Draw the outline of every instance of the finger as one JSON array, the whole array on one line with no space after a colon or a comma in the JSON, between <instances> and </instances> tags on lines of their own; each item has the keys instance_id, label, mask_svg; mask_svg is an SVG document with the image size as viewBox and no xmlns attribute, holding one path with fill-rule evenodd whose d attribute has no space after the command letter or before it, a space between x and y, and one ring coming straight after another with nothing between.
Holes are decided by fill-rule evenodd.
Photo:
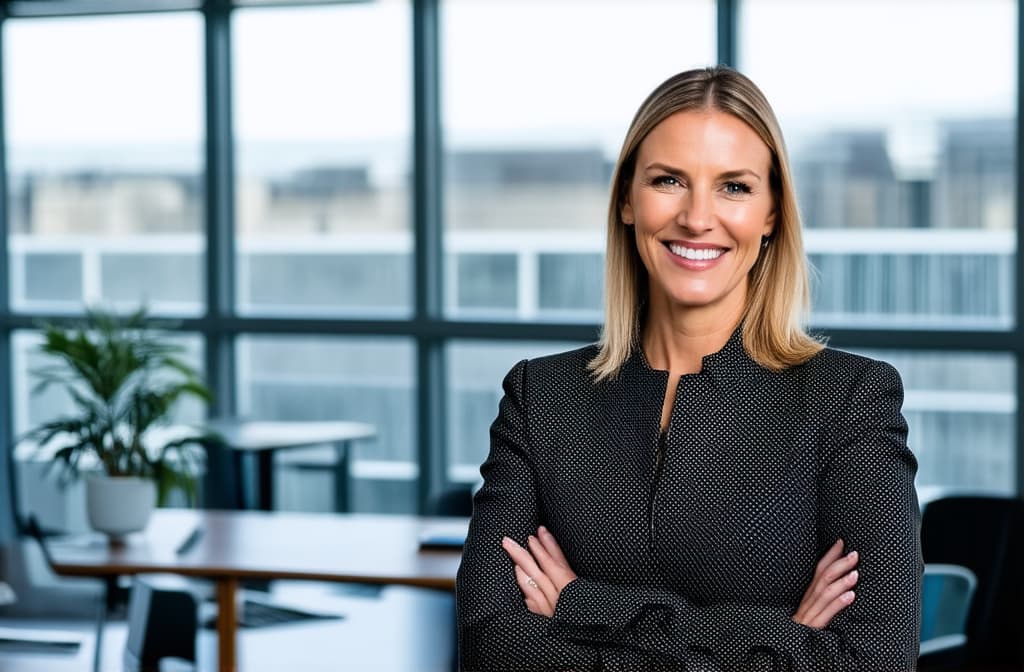
<instances>
[{"instance_id":1,"label":"finger","mask_svg":"<svg viewBox=\"0 0 1024 672\"><path fill-rule=\"evenodd\" d=\"M857 551L851 551L850 553L829 565L821 575L821 579L829 584L834 582L851 571L857 565L859 558Z\"/></svg>"},{"instance_id":2,"label":"finger","mask_svg":"<svg viewBox=\"0 0 1024 672\"><path fill-rule=\"evenodd\" d=\"M556 562L538 538L531 535L528 539L529 549L543 573L557 585L560 585L560 581L565 573L565 568Z\"/></svg>"},{"instance_id":3,"label":"finger","mask_svg":"<svg viewBox=\"0 0 1024 672\"><path fill-rule=\"evenodd\" d=\"M544 579L538 578L538 582L545 591L549 600L553 605L557 604L562 588L576 577L570 569L555 562L544 548L539 539L531 535L528 540L529 548L541 570Z\"/></svg>"},{"instance_id":4,"label":"finger","mask_svg":"<svg viewBox=\"0 0 1024 672\"><path fill-rule=\"evenodd\" d=\"M538 531L538 536L541 542L552 558L558 563L566 567L570 566L554 536L546 527L541 526Z\"/></svg>"},{"instance_id":5,"label":"finger","mask_svg":"<svg viewBox=\"0 0 1024 672\"><path fill-rule=\"evenodd\" d=\"M812 602L805 611L807 618L812 621L817 621L820 615L828 612L837 598L854 588L859 577L859 572L853 570L836 581L827 585ZM831 619L830 615L826 622Z\"/></svg>"},{"instance_id":6,"label":"finger","mask_svg":"<svg viewBox=\"0 0 1024 672\"><path fill-rule=\"evenodd\" d=\"M818 561L816 568L816 574L822 571L835 561L841 557L844 544L843 539L838 539L828 550L822 558Z\"/></svg>"},{"instance_id":7,"label":"finger","mask_svg":"<svg viewBox=\"0 0 1024 672\"><path fill-rule=\"evenodd\" d=\"M822 597L832 584L842 580L856 565L859 557L856 551L852 552L841 558L824 568L817 571L813 580L799 603L798 613L818 613L823 607Z\"/></svg>"},{"instance_id":8,"label":"finger","mask_svg":"<svg viewBox=\"0 0 1024 672\"><path fill-rule=\"evenodd\" d=\"M531 609L535 613L539 613L545 615L549 615L553 614L553 609L547 597L544 592L535 581L531 584L531 576L520 566L516 565L514 569L517 582L526 599L527 605L529 608L531 601L537 610Z\"/></svg>"},{"instance_id":9,"label":"finger","mask_svg":"<svg viewBox=\"0 0 1024 672\"><path fill-rule=\"evenodd\" d=\"M542 573L530 551L525 549L509 537L505 537L502 541L502 545L515 564L521 567L531 576L537 575Z\"/></svg>"},{"instance_id":10,"label":"finger","mask_svg":"<svg viewBox=\"0 0 1024 672\"><path fill-rule=\"evenodd\" d=\"M560 591L555 586L551 580L536 562L530 551L524 549L513 540L507 537L503 541L503 546L513 560L515 564L523 569L529 577L535 581L540 589L544 591L548 599L552 604L556 603Z\"/></svg>"},{"instance_id":11,"label":"finger","mask_svg":"<svg viewBox=\"0 0 1024 672\"><path fill-rule=\"evenodd\" d=\"M845 591L838 596L828 604L824 610L811 620L810 626L816 628L821 629L827 627L833 618L843 609L850 605L855 600L855 593L852 591Z\"/></svg>"}]
</instances>

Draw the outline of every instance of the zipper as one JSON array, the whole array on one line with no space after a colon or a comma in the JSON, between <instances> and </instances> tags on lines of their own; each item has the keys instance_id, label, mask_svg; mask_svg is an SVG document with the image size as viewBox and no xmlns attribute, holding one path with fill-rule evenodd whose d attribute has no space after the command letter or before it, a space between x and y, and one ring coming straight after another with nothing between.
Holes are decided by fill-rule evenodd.
<instances>
[{"instance_id":1,"label":"zipper","mask_svg":"<svg viewBox=\"0 0 1024 672\"><path fill-rule=\"evenodd\" d=\"M667 429L663 432L659 432L655 457L655 465L652 480L651 492L648 515L649 519L649 543L652 550L654 545L655 537L655 507L657 496L659 483L662 475L666 448Z\"/></svg>"}]
</instances>

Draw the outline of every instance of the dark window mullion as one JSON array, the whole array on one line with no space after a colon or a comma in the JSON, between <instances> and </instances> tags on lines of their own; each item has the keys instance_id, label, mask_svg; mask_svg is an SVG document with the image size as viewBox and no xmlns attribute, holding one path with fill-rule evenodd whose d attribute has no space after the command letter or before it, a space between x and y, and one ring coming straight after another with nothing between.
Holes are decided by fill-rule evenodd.
<instances>
[{"instance_id":1,"label":"dark window mullion","mask_svg":"<svg viewBox=\"0 0 1024 672\"><path fill-rule=\"evenodd\" d=\"M206 199L206 284L207 316L202 325L205 341L206 375L215 397L209 411L213 415L229 415L236 412L236 393L234 345L236 335L225 328L225 321L234 315L235 282L234 169L231 93L231 46L230 3L226 0L208 0L204 7L205 25L205 73L206 171L205 175Z\"/></svg>"},{"instance_id":2,"label":"dark window mullion","mask_svg":"<svg viewBox=\"0 0 1024 672\"><path fill-rule=\"evenodd\" d=\"M432 497L443 487L446 480L445 410L446 376L444 361L444 337L431 334L430 324L441 318L442 306L443 253L442 194L442 153L440 103L439 0L412 0L413 26L413 142L414 168L413 172L414 290L415 301L413 330L416 335L417 359L417 386L416 421L418 429L418 467L417 502L420 513L426 512Z\"/></svg>"}]
</instances>

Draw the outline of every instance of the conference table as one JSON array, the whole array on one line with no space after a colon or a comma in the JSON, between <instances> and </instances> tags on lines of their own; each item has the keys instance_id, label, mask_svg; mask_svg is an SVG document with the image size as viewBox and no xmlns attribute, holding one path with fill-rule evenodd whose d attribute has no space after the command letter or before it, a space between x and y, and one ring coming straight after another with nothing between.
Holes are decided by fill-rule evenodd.
<instances>
[{"instance_id":1,"label":"conference table","mask_svg":"<svg viewBox=\"0 0 1024 672\"><path fill-rule=\"evenodd\" d=\"M215 581L217 602L218 664L219 672L237 672L237 594L240 580L295 579L385 585L402 585L453 591L461 553L457 550L420 550L420 538L435 535L447 536L466 531L467 519L435 518L398 515L340 514L158 509L144 533L130 536L123 545L112 545L100 535L46 539L45 550L55 573L66 576L105 578L146 573L170 573Z\"/></svg>"}]
</instances>

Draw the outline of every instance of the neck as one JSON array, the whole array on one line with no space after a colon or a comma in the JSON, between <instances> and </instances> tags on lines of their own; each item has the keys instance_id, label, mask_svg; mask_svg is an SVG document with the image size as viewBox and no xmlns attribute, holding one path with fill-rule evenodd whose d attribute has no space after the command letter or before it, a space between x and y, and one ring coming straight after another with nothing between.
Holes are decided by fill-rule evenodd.
<instances>
[{"instance_id":1,"label":"neck","mask_svg":"<svg viewBox=\"0 0 1024 672\"><path fill-rule=\"evenodd\" d=\"M743 315L742 305L727 310L722 307L695 308L673 305L669 302L651 301L643 332L642 347L648 362L652 368L667 371L676 375L696 373L701 370L703 357L721 350L737 327Z\"/></svg>"}]
</instances>

